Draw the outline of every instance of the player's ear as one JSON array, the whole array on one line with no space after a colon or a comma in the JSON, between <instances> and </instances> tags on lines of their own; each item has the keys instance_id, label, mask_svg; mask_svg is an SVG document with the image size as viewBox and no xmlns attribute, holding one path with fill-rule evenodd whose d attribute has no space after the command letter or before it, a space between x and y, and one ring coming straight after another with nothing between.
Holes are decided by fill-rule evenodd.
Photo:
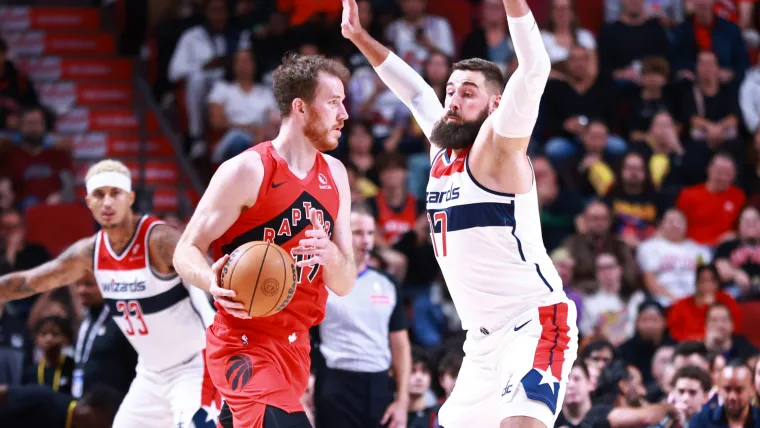
<instances>
[{"instance_id":1,"label":"player's ear","mask_svg":"<svg viewBox=\"0 0 760 428\"><path fill-rule=\"evenodd\" d=\"M128 195L129 204L131 207L134 203L136 198L136 195L134 191L130 191Z\"/></svg>"},{"instance_id":2,"label":"player's ear","mask_svg":"<svg viewBox=\"0 0 760 428\"><path fill-rule=\"evenodd\" d=\"M304 101L300 98L295 98L292 102L291 107L293 112L304 114L305 112L305 105Z\"/></svg>"},{"instance_id":3,"label":"player's ear","mask_svg":"<svg viewBox=\"0 0 760 428\"><path fill-rule=\"evenodd\" d=\"M493 113L498 107L501 100L501 95L494 95L489 98L489 114Z\"/></svg>"}]
</instances>

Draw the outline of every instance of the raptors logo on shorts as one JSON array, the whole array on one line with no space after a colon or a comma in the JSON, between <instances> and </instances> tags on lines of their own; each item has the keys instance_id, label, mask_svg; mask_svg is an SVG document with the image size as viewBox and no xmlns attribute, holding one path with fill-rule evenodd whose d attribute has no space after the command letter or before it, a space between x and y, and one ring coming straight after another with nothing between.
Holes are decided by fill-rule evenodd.
<instances>
[{"instance_id":1,"label":"raptors logo on shorts","mask_svg":"<svg viewBox=\"0 0 760 428\"><path fill-rule=\"evenodd\" d=\"M226 370L226 378L228 383L234 391L242 390L252 377L253 371L252 359L247 355L241 354L237 354L228 359Z\"/></svg>"}]
</instances>

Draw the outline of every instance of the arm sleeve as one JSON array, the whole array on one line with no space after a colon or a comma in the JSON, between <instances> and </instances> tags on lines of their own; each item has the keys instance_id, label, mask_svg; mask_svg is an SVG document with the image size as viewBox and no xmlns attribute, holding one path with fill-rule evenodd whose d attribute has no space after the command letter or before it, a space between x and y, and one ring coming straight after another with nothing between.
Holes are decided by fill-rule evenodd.
<instances>
[{"instance_id":1,"label":"arm sleeve","mask_svg":"<svg viewBox=\"0 0 760 428\"><path fill-rule=\"evenodd\" d=\"M508 17L509 28L519 65L517 69L507 83L499 105L494 113L493 124L495 132L504 137L513 138L528 137L532 135L538 115L541 98L545 89L551 69L551 62L543 42L540 31L531 12L521 17Z\"/></svg>"},{"instance_id":2,"label":"arm sleeve","mask_svg":"<svg viewBox=\"0 0 760 428\"><path fill-rule=\"evenodd\" d=\"M429 138L436 122L443 116L444 110L435 92L417 72L396 55L392 51L386 60L375 69L379 76L388 87L411 111L424 134Z\"/></svg>"}]
</instances>

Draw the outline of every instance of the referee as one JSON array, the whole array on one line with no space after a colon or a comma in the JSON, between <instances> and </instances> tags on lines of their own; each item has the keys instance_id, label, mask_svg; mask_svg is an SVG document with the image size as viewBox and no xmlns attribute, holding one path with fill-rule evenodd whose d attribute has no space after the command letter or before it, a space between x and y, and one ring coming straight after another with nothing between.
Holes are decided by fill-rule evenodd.
<instances>
[{"instance_id":1,"label":"referee","mask_svg":"<svg viewBox=\"0 0 760 428\"><path fill-rule=\"evenodd\" d=\"M327 302L326 315L318 330L320 342L319 350L324 359L316 374L315 398L316 428L373 428L377 427L406 428L409 395L407 387L411 369L411 350L403 307L397 288L386 274L367 266L374 245L375 221L366 205L356 203L352 205L351 224L353 235L353 248L358 273L355 288L348 295L340 297L330 292ZM395 389L389 371L392 367L395 379Z\"/></svg>"}]
</instances>

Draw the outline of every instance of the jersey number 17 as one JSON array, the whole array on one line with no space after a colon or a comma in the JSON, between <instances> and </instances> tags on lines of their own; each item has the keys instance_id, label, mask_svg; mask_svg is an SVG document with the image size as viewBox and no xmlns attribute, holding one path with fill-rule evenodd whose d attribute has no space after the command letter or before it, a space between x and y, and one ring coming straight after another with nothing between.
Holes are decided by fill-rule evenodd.
<instances>
[{"instance_id":1,"label":"jersey number 17","mask_svg":"<svg viewBox=\"0 0 760 428\"><path fill-rule=\"evenodd\" d=\"M447 214L444 210L433 213L432 217L428 212L427 217L430 228L432 241L436 257L447 257L447 239L446 235L447 231ZM439 252L439 247L436 238L435 229L440 222L441 240L441 249Z\"/></svg>"},{"instance_id":2,"label":"jersey number 17","mask_svg":"<svg viewBox=\"0 0 760 428\"><path fill-rule=\"evenodd\" d=\"M306 277L310 284L314 280L318 273L320 269L320 264L316 264L311 266L307 266L310 270ZM302 284L304 267L298 266L296 268L296 284ZM306 256L301 254L293 255L291 252L291 256L293 257L296 264L304 260L306 260Z\"/></svg>"}]
</instances>

